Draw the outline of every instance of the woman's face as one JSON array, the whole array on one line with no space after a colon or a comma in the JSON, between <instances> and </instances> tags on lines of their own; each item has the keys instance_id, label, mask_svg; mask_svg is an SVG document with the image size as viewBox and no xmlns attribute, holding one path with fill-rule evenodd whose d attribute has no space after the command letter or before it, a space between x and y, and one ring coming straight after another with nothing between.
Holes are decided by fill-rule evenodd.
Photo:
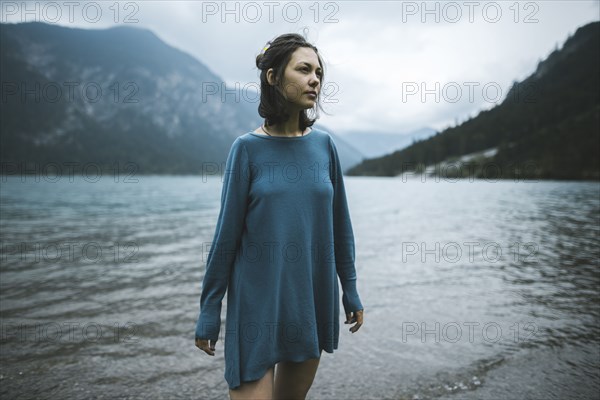
<instances>
[{"instance_id":1,"label":"woman's face","mask_svg":"<svg viewBox=\"0 0 600 400\"><path fill-rule=\"evenodd\" d=\"M284 72L283 79L283 93L285 98L296 108L302 109L313 108L320 93L322 72L317 55L314 50L308 47L300 47L293 52L291 58ZM271 70L268 76L269 82L274 77ZM315 94L308 93L313 91Z\"/></svg>"}]
</instances>

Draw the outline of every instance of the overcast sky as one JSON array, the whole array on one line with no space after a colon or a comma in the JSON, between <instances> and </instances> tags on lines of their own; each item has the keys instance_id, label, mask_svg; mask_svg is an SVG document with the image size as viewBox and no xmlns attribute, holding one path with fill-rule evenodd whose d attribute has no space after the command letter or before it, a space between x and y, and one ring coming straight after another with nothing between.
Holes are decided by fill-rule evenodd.
<instances>
[{"instance_id":1,"label":"overcast sky","mask_svg":"<svg viewBox=\"0 0 600 400\"><path fill-rule=\"evenodd\" d=\"M535 71L538 61L545 58L581 26L600 19L599 1L570 1L467 1L447 2L375 1L289 2L267 1L250 2L152 1L120 2L116 8L114 1L76 2L72 7L59 0L49 7L43 2L2 2L2 22L16 22L37 20L73 27L100 29L119 24L148 28L167 43L194 56L231 86L257 87L259 81L254 59L267 41L286 32L305 33L309 41L316 45L326 64L324 107L330 115L321 114L320 122L340 134L354 130L365 130L404 133L424 127L441 130L476 114L478 110L491 108L503 100L513 81L523 79Z\"/></svg>"}]
</instances>

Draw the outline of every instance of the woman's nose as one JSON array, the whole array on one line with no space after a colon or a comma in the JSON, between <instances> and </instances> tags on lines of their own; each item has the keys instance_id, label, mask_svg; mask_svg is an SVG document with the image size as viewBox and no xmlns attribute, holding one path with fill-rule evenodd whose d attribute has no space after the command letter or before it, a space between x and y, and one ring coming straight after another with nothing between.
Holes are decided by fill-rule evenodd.
<instances>
[{"instance_id":1,"label":"woman's nose","mask_svg":"<svg viewBox=\"0 0 600 400\"><path fill-rule=\"evenodd\" d=\"M310 82L309 84L313 87L315 87L319 85L320 84L320 80L318 76L317 75L313 75L311 78Z\"/></svg>"}]
</instances>

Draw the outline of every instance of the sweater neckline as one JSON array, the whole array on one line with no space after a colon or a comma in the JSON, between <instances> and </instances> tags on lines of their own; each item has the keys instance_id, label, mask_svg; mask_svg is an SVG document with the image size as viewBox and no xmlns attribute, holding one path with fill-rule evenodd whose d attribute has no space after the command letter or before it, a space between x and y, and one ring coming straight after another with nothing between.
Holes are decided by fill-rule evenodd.
<instances>
[{"instance_id":1,"label":"sweater neckline","mask_svg":"<svg viewBox=\"0 0 600 400\"><path fill-rule=\"evenodd\" d=\"M283 136L271 136L267 135L259 134L253 131L248 132L253 136L260 137L266 139L277 140L281 140L285 141L292 140L301 140L306 138L312 135L314 131L315 130L311 127L310 126L310 131L306 134L305 135L289 137Z\"/></svg>"}]
</instances>

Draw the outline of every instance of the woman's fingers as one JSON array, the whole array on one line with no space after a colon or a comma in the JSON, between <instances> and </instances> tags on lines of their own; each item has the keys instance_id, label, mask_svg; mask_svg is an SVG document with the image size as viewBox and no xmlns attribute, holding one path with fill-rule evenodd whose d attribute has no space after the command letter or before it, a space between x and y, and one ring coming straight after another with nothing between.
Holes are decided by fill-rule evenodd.
<instances>
[{"instance_id":1,"label":"woman's fingers","mask_svg":"<svg viewBox=\"0 0 600 400\"><path fill-rule=\"evenodd\" d=\"M346 319L344 323L347 324L348 324L354 321L351 321L352 315L352 313L346 313Z\"/></svg>"},{"instance_id":2,"label":"woman's fingers","mask_svg":"<svg viewBox=\"0 0 600 400\"><path fill-rule=\"evenodd\" d=\"M360 310L355 312L346 314L346 319L345 323L348 324L352 324L350 323L356 322L356 324L349 329L352 333L356 332L360 327L363 323L363 314L364 310Z\"/></svg>"},{"instance_id":3,"label":"woman's fingers","mask_svg":"<svg viewBox=\"0 0 600 400\"><path fill-rule=\"evenodd\" d=\"M204 351L208 354L214 356L216 341L212 340L210 340L210 346L209 344L209 340L196 338L195 341L196 346L200 349Z\"/></svg>"}]
</instances>

